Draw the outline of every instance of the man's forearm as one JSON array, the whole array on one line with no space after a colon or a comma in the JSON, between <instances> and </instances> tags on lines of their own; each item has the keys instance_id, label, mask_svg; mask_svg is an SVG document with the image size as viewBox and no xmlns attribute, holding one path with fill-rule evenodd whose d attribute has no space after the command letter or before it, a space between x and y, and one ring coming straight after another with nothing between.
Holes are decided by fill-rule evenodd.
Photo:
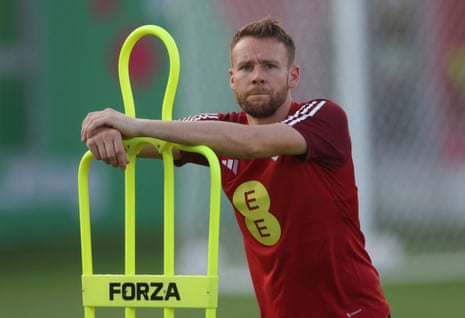
<instances>
[{"instance_id":1,"label":"man's forearm","mask_svg":"<svg viewBox=\"0 0 465 318\"><path fill-rule=\"evenodd\" d=\"M255 158L272 156L278 154L302 154L306 149L306 143L302 136L292 128L280 123L268 125L245 125L241 124L217 121L200 121L196 122L184 121L169 121L137 119L138 130L138 135L152 137L175 143L187 145L206 145L213 149L217 154L240 158Z\"/></svg>"}]
</instances>

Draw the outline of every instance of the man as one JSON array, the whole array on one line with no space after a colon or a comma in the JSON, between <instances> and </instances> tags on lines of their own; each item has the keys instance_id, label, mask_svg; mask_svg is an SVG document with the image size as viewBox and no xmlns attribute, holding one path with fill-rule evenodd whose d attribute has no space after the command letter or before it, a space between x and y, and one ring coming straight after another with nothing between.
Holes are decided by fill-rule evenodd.
<instances>
[{"instance_id":1,"label":"man","mask_svg":"<svg viewBox=\"0 0 465 318\"><path fill-rule=\"evenodd\" d=\"M295 46L292 39L275 19L267 18L245 26L234 35L231 44L230 85L242 110L238 112L207 114L189 117L182 121L166 121L131 118L111 109L88 114L82 125L82 139L97 158L124 169L128 162L121 139L142 136L153 137L180 144L194 145L203 144L213 149L222 163L223 190L233 205L242 234L251 275L262 318L325 318L330 317L389 318L389 308L381 289L378 275L365 249L358 216L358 204L347 119L343 109L329 100L316 99L301 103L292 100L291 91L299 83L300 69L295 62ZM174 150L178 166L188 162L202 162L194 155ZM141 156L160 157L155 151L146 149Z\"/></svg>"}]
</instances>

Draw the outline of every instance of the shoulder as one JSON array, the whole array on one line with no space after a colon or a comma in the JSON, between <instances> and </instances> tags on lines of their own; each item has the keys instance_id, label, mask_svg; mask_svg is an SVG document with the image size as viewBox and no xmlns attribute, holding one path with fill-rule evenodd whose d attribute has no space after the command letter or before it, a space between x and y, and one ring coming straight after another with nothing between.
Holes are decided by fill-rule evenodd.
<instances>
[{"instance_id":1,"label":"shoulder","mask_svg":"<svg viewBox=\"0 0 465 318\"><path fill-rule=\"evenodd\" d=\"M199 113L201 114L191 115L190 115L181 119L181 121L193 121L212 120L218 120L219 118L219 114L217 113Z\"/></svg>"},{"instance_id":2,"label":"shoulder","mask_svg":"<svg viewBox=\"0 0 465 318\"><path fill-rule=\"evenodd\" d=\"M344 110L339 105L332 101L327 99L314 99L309 101L298 103L294 102L291 107L291 111L287 118L285 118L282 122L290 126L294 126L308 119L327 119L331 121L339 121L337 120L347 121L347 117Z\"/></svg>"},{"instance_id":3,"label":"shoulder","mask_svg":"<svg viewBox=\"0 0 465 318\"><path fill-rule=\"evenodd\" d=\"M347 117L344 110L338 104L326 99L316 99L310 101L298 104L294 104L291 113L283 122L297 130L306 139L307 145L307 160L314 160L322 165L329 167L337 167L342 165L348 161L351 153L351 143Z\"/></svg>"},{"instance_id":4,"label":"shoulder","mask_svg":"<svg viewBox=\"0 0 465 318\"><path fill-rule=\"evenodd\" d=\"M246 123L247 121L245 113L242 110L241 112L213 113L202 113L195 115L188 116L184 118L180 119L183 121L202 121L209 120L224 121L242 123Z\"/></svg>"}]
</instances>

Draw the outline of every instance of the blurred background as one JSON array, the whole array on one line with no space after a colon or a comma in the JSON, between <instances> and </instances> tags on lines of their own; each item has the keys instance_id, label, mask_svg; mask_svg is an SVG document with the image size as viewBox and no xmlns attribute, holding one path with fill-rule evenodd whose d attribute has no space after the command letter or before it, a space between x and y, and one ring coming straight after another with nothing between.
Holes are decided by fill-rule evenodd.
<instances>
[{"instance_id":1,"label":"blurred background","mask_svg":"<svg viewBox=\"0 0 465 318\"><path fill-rule=\"evenodd\" d=\"M340 104L349 115L360 196L360 214L369 250L379 271L394 317L465 317L465 279L465 18L465 2L458 0L266 0L257 1L235 0L99 0L65 1L0 0L0 308L3 317L82 317L80 282L81 271L77 193L77 168L85 147L80 141L80 123L88 112L110 106L123 111L116 67L120 46L130 31L143 24L155 24L166 28L176 40L181 56L181 77L174 107L174 119L201 112L236 110L237 106L228 84L229 40L236 29L246 23L270 15L278 17L295 39L302 80L292 96L297 100L328 98ZM95 271L101 273L119 273L123 271L123 185L122 172L95 161L90 176L92 221L94 233ZM206 234L208 203L208 168L186 166L176 171L177 269L179 273L205 272ZM229 202L223 199L221 232L219 317L258 317L242 248L242 243ZM162 240L162 171L160 162L139 160L137 181L138 271L142 273L160 273ZM138 42L132 53L130 71L136 103L136 116L158 118L169 66L166 48L156 39L148 37ZM102 310L100 317L123 317L119 311ZM161 317L159 311L140 312L140 317ZM188 311L181 314L194 318L195 313Z\"/></svg>"}]
</instances>

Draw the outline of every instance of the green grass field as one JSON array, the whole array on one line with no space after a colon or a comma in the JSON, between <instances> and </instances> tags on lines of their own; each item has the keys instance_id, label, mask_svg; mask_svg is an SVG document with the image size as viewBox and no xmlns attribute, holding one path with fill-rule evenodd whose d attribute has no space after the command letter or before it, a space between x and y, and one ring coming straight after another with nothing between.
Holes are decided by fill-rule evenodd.
<instances>
[{"instance_id":1,"label":"green grass field","mask_svg":"<svg viewBox=\"0 0 465 318\"><path fill-rule=\"evenodd\" d=\"M0 317L17 318L41 317L54 318L72 318L83 317L80 290L80 275L81 271L79 253L75 249L66 251L55 251L44 253L39 250L24 251L20 253L2 252L0 280ZM465 279L458 281L448 281L428 283L385 285L384 290L392 308L393 318L465 318ZM234 296L220 295L217 317L221 318L254 317L259 317L256 303L253 297L247 296ZM118 309L98 309L96 318L124 317L122 311ZM203 312L199 310L181 310L176 313L176 317L190 318L203 317ZM153 317L162 317L161 310L141 309L137 313L138 318Z\"/></svg>"}]
</instances>

